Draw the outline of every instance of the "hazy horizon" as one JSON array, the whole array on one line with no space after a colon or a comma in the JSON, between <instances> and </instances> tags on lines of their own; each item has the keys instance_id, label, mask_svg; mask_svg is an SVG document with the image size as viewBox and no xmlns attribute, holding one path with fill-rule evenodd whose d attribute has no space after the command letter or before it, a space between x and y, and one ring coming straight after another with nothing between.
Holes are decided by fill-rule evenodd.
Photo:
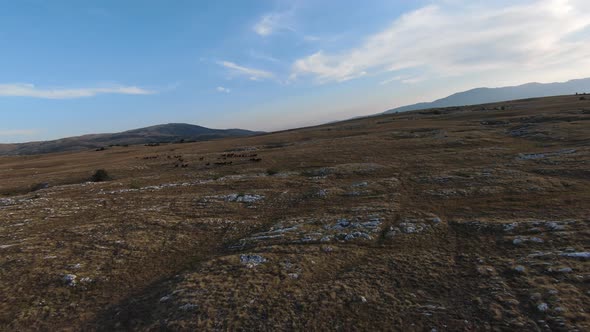
<instances>
[{"instance_id":1,"label":"hazy horizon","mask_svg":"<svg viewBox=\"0 0 590 332\"><path fill-rule=\"evenodd\" d=\"M248 4L222 0L213 4L185 2L172 6L168 3L155 1L107 1L92 4L73 1L43 1L32 0L0 4L0 47L3 51L0 84L0 143L46 140L86 134L116 132L163 123L189 123L212 128L235 128L270 131L311 125L381 112L394 107L436 99L471 88L508 86L534 82L548 83L590 77L590 3L578 0L528 0L473 4L468 1L370 1L362 5L353 1L261 1Z\"/></svg>"}]
</instances>

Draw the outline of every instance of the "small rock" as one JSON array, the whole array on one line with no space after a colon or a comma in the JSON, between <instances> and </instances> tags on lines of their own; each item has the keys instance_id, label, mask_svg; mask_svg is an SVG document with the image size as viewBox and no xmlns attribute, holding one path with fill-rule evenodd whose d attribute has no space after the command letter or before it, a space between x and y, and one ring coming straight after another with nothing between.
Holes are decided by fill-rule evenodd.
<instances>
[{"instance_id":1,"label":"small rock","mask_svg":"<svg viewBox=\"0 0 590 332\"><path fill-rule=\"evenodd\" d=\"M323 237L319 240L322 242L328 242L332 240L333 236L332 235L328 235Z\"/></svg>"},{"instance_id":2,"label":"small rock","mask_svg":"<svg viewBox=\"0 0 590 332\"><path fill-rule=\"evenodd\" d=\"M527 270L526 269L525 267L521 265L518 265L514 267L514 271L521 273L523 273Z\"/></svg>"},{"instance_id":3,"label":"small rock","mask_svg":"<svg viewBox=\"0 0 590 332\"><path fill-rule=\"evenodd\" d=\"M191 303L187 303L179 307L179 309L185 311L189 311L193 309L197 308L197 305Z\"/></svg>"},{"instance_id":4,"label":"small rock","mask_svg":"<svg viewBox=\"0 0 590 332\"><path fill-rule=\"evenodd\" d=\"M337 223L337 227L338 226L342 228L348 227L351 223L349 220L345 219L339 219Z\"/></svg>"},{"instance_id":5,"label":"small rock","mask_svg":"<svg viewBox=\"0 0 590 332\"><path fill-rule=\"evenodd\" d=\"M548 304L546 303L542 303L538 305L537 308L540 312L546 312L548 309Z\"/></svg>"},{"instance_id":6,"label":"small rock","mask_svg":"<svg viewBox=\"0 0 590 332\"><path fill-rule=\"evenodd\" d=\"M77 276L73 274L66 274L65 276L64 274L63 281L67 284L65 285L71 286L75 286L76 284L76 282Z\"/></svg>"},{"instance_id":7,"label":"small rock","mask_svg":"<svg viewBox=\"0 0 590 332\"><path fill-rule=\"evenodd\" d=\"M512 223L504 225L503 229L505 230L503 231L509 232L513 230L517 227L517 223Z\"/></svg>"},{"instance_id":8,"label":"small rock","mask_svg":"<svg viewBox=\"0 0 590 332\"><path fill-rule=\"evenodd\" d=\"M267 259L259 255L242 254L240 257L240 262L250 268L254 267L267 261Z\"/></svg>"},{"instance_id":9,"label":"small rock","mask_svg":"<svg viewBox=\"0 0 590 332\"><path fill-rule=\"evenodd\" d=\"M249 194L243 194L245 195L239 194L232 194L230 195L225 196L225 200L228 202L234 202L253 203L259 201L265 198L261 195Z\"/></svg>"},{"instance_id":10,"label":"small rock","mask_svg":"<svg viewBox=\"0 0 590 332\"><path fill-rule=\"evenodd\" d=\"M94 280L92 278L88 277L84 277L80 279L80 282L85 283L92 283Z\"/></svg>"},{"instance_id":11,"label":"small rock","mask_svg":"<svg viewBox=\"0 0 590 332\"><path fill-rule=\"evenodd\" d=\"M358 231L346 235L344 239L346 241L348 241L360 238L370 240L373 238L368 234L363 232L358 232Z\"/></svg>"},{"instance_id":12,"label":"small rock","mask_svg":"<svg viewBox=\"0 0 590 332\"><path fill-rule=\"evenodd\" d=\"M395 236L399 230L399 229L392 227L390 227L390 228L385 235L386 238L390 239L394 237L396 237Z\"/></svg>"},{"instance_id":13,"label":"small rock","mask_svg":"<svg viewBox=\"0 0 590 332\"><path fill-rule=\"evenodd\" d=\"M565 257L574 258L578 258L586 260L586 259L590 259L590 252L570 252L566 253L562 253L561 256Z\"/></svg>"},{"instance_id":14,"label":"small rock","mask_svg":"<svg viewBox=\"0 0 590 332\"><path fill-rule=\"evenodd\" d=\"M565 228L564 226L557 224L559 223L553 222L548 222L544 225L550 230L555 231L564 230Z\"/></svg>"},{"instance_id":15,"label":"small rock","mask_svg":"<svg viewBox=\"0 0 590 332\"><path fill-rule=\"evenodd\" d=\"M70 265L69 268L72 269L80 269L82 266L82 264L78 263L76 264Z\"/></svg>"}]
</instances>

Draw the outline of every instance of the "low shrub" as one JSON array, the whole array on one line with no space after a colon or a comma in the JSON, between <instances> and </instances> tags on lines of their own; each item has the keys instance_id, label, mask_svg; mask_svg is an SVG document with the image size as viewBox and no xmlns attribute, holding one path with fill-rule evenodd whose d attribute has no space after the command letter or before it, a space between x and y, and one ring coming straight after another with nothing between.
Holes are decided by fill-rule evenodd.
<instances>
[{"instance_id":1,"label":"low shrub","mask_svg":"<svg viewBox=\"0 0 590 332\"><path fill-rule=\"evenodd\" d=\"M102 169L99 169L98 171L97 169L90 179L90 181L95 182L100 182L107 181L111 180L111 178L106 170Z\"/></svg>"},{"instance_id":2,"label":"low shrub","mask_svg":"<svg viewBox=\"0 0 590 332\"><path fill-rule=\"evenodd\" d=\"M50 187L49 183L45 182L41 182L43 183L34 184L36 185L31 186L31 191L37 191L42 189L46 189Z\"/></svg>"}]
</instances>

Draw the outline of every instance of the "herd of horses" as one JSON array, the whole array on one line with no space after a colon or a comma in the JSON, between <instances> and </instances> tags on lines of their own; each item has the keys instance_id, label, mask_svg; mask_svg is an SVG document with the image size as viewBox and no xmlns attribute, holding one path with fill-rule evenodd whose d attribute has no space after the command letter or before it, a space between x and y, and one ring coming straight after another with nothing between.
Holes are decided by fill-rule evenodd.
<instances>
[{"instance_id":1,"label":"herd of horses","mask_svg":"<svg viewBox=\"0 0 590 332\"><path fill-rule=\"evenodd\" d=\"M216 158L219 161L211 162L206 162L204 166L222 166L233 165L234 160L227 160L230 159L243 159L248 158L248 161L253 162L261 162L262 158L258 157L258 154L254 153L247 154L225 153ZM189 163L185 161L184 157L181 155L167 155L165 159L174 160L173 164L175 168L189 168ZM161 157L158 155L153 155L151 156L144 156L143 159L148 160L158 159ZM200 156L198 161L204 161L206 157Z\"/></svg>"}]
</instances>

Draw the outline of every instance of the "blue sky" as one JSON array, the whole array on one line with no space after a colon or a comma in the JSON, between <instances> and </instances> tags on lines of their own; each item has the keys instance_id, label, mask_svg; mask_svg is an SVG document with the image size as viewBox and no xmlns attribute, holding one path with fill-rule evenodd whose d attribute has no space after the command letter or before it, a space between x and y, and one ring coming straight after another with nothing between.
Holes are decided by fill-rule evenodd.
<instances>
[{"instance_id":1,"label":"blue sky","mask_svg":"<svg viewBox=\"0 0 590 332\"><path fill-rule=\"evenodd\" d=\"M274 130L314 124L356 116L377 113L396 106L439 98L454 92L478 86L503 86L533 81L550 82L590 76L590 5L584 0L469 1L465 0L419 1L376 0L358 1L314 1L310 0L274 1L131 1L0 0L0 143L50 139L88 133L113 132L168 122L186 122L210 127Z\"/></svg>"}]
</instances>

